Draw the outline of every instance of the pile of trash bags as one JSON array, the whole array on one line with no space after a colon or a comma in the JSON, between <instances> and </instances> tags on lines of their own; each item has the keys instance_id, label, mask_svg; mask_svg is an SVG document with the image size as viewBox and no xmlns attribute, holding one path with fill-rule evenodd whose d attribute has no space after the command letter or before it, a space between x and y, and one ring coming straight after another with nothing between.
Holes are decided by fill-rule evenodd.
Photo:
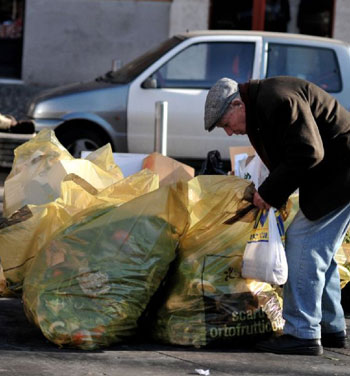
<instances>
[{"instance_id":1,"label":"pile of trash bags","mask_svg":"<svg viewBox=\"0 0 350 376\"><path fill-rule=\"evenodd\" d=\"M162 343L198 347L251 342L283 330L282 307L282 291L280 287L255 280L242 278L241 273L243 252L258 212L250 203L251 182L235 176L207 175L169 180L159 187L159 174L146 168L126 178L115 163L109 144L92 153L85 159L74 159L58 141L52 131L43 130L34 138L16 149L13 167L5 183L4 216L0 222L0 295L21 297L27 318L40 328L44 336L54 344L88 350L106 347L132 338L141 331ZM342 284L350 280L345 255L342 259ZM286 221L290 221L297 208L295 201L290 205L290 214Z\"/></svg>"}]
</instances>

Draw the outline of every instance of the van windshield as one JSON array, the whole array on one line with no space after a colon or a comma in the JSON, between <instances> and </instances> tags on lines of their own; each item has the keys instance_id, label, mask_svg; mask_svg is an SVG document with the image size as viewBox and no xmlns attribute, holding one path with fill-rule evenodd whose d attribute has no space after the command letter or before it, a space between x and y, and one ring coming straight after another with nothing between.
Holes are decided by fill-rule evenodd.
<instances>
[{"instance_id":1,"label":"van windshield","mask_svg":"<svg viewBox=\"0 0 350 376\"><path fill-rule=\"evenodd\" d=\"M96 81L102 81L106 82L115 83L125 84L130 82L168 51L183 41L185 38L181 36L174 36L137 58L128 63L116 71L109 71L104 75L96 78Z\"/></svg>"}]
</instances>

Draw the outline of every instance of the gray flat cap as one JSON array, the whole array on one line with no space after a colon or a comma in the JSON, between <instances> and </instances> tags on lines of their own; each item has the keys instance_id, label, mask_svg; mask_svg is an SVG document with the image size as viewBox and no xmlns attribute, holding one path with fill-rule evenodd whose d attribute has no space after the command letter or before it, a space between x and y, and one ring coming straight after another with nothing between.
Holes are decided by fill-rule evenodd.
<instances>
[{"instance_id":1,"label":"gray flat cap","mask_svg":"<svg viewBox=\"0 0 350 376\"><path fill-rule=\"evenodd\" d=\"M234 98L239 94L238 83L232 79L226 78L221 78L212 86L207 95L205 105L205 118L204 116L205 130L210 132L214 129L217 123L224 114L226 112L227 108Z\"/></svg>"}]
</instances>

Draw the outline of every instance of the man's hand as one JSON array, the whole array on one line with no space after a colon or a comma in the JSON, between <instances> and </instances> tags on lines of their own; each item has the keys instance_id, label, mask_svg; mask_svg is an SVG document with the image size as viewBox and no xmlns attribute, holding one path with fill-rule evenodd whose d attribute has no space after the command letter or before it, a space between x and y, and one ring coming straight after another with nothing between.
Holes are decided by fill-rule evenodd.
<instances>
[{"instance_id":1,"label":"man's hand","mask_svg":"<svg viewBox=\"0 0 350 376\"><path fill-rule=\"evenodd\" d=\"M253 199L253 204L259 208L260 209L266 209L266 210L270 209L271 206L265 201L263 199L257 191L255 191Z\"/></svg>"}]
</instances>

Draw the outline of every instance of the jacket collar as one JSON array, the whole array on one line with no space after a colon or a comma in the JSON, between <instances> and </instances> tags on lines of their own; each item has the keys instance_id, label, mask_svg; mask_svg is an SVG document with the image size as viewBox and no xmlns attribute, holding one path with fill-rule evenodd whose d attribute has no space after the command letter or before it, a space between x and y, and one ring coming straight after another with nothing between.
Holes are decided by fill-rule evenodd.
<instances>
[{"instance_id":1,"label":"jacket collar","mask_svg":"<svg viewBox=\"0 0 350 376\"><path fill-rule=\"evenodd\" d=\"M258 85L257 84L258 80L251 80L248 82L243 84L239 84L239 91L241 98L245 105L246 113L246 130L250 141L256 150L257 133L259 129L258 122L255 115L256 113L254 103L256 102L256 98L258 89Z\"/></svg>"}]
</instances>

